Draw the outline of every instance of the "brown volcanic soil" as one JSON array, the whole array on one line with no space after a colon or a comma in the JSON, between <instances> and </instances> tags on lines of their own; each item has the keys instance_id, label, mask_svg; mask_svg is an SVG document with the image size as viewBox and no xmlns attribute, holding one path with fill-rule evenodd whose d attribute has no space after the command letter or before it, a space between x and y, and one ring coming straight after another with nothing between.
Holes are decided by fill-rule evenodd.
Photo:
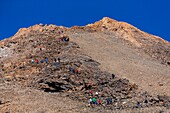
<instances>
[{"instance_id":1,"label":"brown volcanic soil","mask_svg":"<svg viewBox=\"0 0 170 113\"><path fill-rule=\"evenodd\" d=\"M132 82L138 84L141 88L146 90L151 93L156 95L159 94L165 94L170 96L170 69L168 66L160 64L160 62L155 60L151 58L145 53L140 50L132 48L122 41L117 38L114 34L96 33L81 32L75 33L70 32L69 36L72 37L71 40L79 44L82 49L90 56L94 59L101 63L100 67L104 70L106 71L106 70L110 72L110 73L114 73L120 77L127 78ZM161 86L159 85L162 84Z\"/></svg>"},{"instance_id":2,"label":"brown volcanic soil","mask_svg":"<svg viewBox=\"0 0 170 113\"><path fill-rule=\"evenodd\" d=\"M88 55L102 64L100 67L104 70L108 71L111 73L116 73L119 77L128 78L132 82L137 83L142 88L155 95L159 94L163 94L170 95L170 56L170 43L164 40L159 37L151 35L140 30L131 25L124 22L119 22L115 20L106 17L101 20L92 24L90 24L85 27L80 28L76 28L76 30L71 29L68 33L72 41L76 42L86 53Z\"/></svg>"},{"instance_id":3,"label":"brown volcanic soil","mask_svg":"<svg viewBox=\"0 0 170 113\"><path fill-rule=\"evenodd\" d=\"M100 21L85 27L74 27L70 29L61 26L59 27L52 25L36 25L29 28L20 29L16 35L1 42L0 55L1 68L0 73L0 112L24 112L38 113L79 112L149 112L169 112L170 104L170 79L169 58L170 50L169 42L167 42L158 37L145 33L126 23L116 21L108 18L105 18ZM88 106L88 100L94 96L89 95L89 90L93 90L93 92L99 92L99 97L94 97L101 99L103 103L103 106L96 106L92 108ZM49 61L48 63L31 63L32 58L40 60L46 57L48 57ZM63 42L58 38L69 36L71 41L67 42ZM105 105L106 99L111 97L114 102L110 105ZM57 67L54 58L61 58L61 61ZM74 73L69 71L70 67L79 71L79 73ZM111 73L115 73L116 77L112 78ZM64 34L60 33L61 31L64 31Z\"/></svg>"}]
</instances>

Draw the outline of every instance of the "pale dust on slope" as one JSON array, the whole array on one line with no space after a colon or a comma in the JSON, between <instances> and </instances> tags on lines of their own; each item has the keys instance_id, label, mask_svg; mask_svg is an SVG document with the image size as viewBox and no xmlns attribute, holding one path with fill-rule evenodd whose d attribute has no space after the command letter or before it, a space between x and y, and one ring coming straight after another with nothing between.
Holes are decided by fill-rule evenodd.
<instances>
[{"instance_id":1,"label":"pale dust on slope","mask_svg":"<svg viewBox=\"0 0 170 113\"><path fill-rule=\"evenodd\" d=\"M17 87L10 85L11 86L5 85L7 86L0 86L0 95L1 101L5 102L5 104L1 104L0 107L0 113L10 112L11 113L74 113L72 112L77 113L83 110L81 101L78 103L66 97L62 97L58 95L60 94L55 94L45 93L45 92L33 89L25 88L25 89Z\"/></svg>"},{"instance_id":2,"label":"pale dust on slope","mask_svg":"<svg viewBox=\"0 0 170 113\"><path fill-rule=\"evenodd\" d=\"M151 60L149 56L134 49L132 49L124 43L120 41L117 37L112 34L113 35L107 35L103 33L84 33L80 32L76 33L72 33L68 33L71 38L72 41L76 42L85 53L90 56L94 59L101 63L101 68L106 71L108 71L111 73L115 73L117 76L126 78L140 86L143 89L154 95L159 95L157 94L164 95L169 95L170 97L170 74L169 76L170 71L169 67L162 65L158 62Z\"/></svg>"}]
</instances>

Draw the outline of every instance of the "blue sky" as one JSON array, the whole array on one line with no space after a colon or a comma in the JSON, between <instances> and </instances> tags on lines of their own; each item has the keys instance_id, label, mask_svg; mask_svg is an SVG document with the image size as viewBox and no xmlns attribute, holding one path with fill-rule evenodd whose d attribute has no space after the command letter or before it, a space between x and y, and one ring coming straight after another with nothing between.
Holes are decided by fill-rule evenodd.
<instances>
[{"instance_id":1,"label":"blue sky","mask_svg":"<svg viewBox=\"0 0 170 113\"><path fill-rule=\"evenodd\" d=\"M170 34L169 30L170 22L170 0L0 0L0 39L7 38L14 35L18 30L19 28L32 26L32 25L41 23L46 24L52 24L61 25L69 27L71 26L78 25L82 26L99 20L106 16L120 21L124 21L129 23L137 27L142 30L147 32L161 37L166 40L170 41Z\"/></svg>"}]
</instances>

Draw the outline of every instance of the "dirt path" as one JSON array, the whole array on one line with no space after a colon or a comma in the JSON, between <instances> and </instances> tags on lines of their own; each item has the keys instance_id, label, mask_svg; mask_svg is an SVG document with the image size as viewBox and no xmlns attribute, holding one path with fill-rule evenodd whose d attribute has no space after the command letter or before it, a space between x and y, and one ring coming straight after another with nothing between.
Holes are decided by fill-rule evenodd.
<instances>
[{"instance_id":1,"label":"dirt path","mask_svg":"<svg viewBox=\"0 0 170 113\"><path fill-rule=\"evenodd\" d=\"M72 41L76 42L85 53L90 56L94 59L101 63L101 67L102 69L110 72L111 73L115 73L117 76L127 78L132 82L136 83L137 84L143 89L155 95L160 94L165 94L170 96L170 68L163 65L155 61L151 60L149 56L136 50L131 48L130 49L128 45L126 45L124 41L119 40L116 36L109 34L109 35L101 33L86 33L79 32L75 33L68 33L71 38Z\"/></svg>"}]
</instances>

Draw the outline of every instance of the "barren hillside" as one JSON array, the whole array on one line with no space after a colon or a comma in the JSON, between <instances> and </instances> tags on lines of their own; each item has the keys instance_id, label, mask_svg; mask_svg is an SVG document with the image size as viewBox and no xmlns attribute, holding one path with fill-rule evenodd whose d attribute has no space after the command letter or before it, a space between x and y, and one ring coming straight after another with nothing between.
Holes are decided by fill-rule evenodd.
<instances>
[{"instance_id":1,"label":"barren hillside","mask_svg":"<svg viewBox=\"0 0 170 113\"><path fill-rule=\"evenodd\" d=\"M62 26L48 25L35 25L28 28L21 28L13 37L4 40L0 42L0 63L1 61L0 70L0 112L24 112L43 113L74 112L164 112L162 111L169 112L170 110L170 43L160 38L141 31L133 26L124 22L120 22L106 17L101 20L92 24L85 26L75 26L71 28L67 28ZM88 100L94 98L101 101L101 104L96 105L88 103ZM112 98L112 102L108 105L108 99Z\"/></svg>"}]
</instances>

